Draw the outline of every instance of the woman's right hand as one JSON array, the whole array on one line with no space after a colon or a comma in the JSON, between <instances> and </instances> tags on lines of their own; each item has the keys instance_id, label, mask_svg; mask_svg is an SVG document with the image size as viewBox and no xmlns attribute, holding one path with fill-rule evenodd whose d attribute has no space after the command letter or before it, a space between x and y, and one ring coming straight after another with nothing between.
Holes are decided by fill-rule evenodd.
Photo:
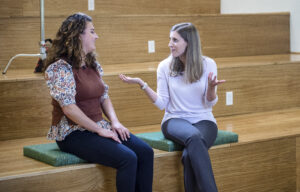
<instances>
[{"instance_id":1,"label":"woman's right hand","mask_svg":"<svg viewBox=\"0 0 300 192\"><path fill-rule=\"evenodd\" d=\"M152 90L142 79L138 78L134 78L127 76L123 75L125 74L120 74L119 77L123 82L130 84L139 84L141 88L142 89L144 90L148 97L151 101L153 103L155 103L158 97L155 91Z\"/></svg>"},{"instance_id":2,"label":"woman's right hand","mask_svg":"<svg viewBox=\"0 0 300 192\"><path fill-rule=\"evenodd\" d=\"M99 130L97 132L98 135L103 137L110 138L114 140L119 143L121 143L120 139L119 139L118 135L115 131L108 129L99 128Z\"/></svg>"},{"instance_id":3,"label":"woman's right hand","mask_svg":"<svg viewBox=\"0 0 300 192\"><path fill-rule=\"evenodd\" d=\"M144 83L140 78L134 78L127 76L123 75L125 74L120 74L119 77L123 82L130 84L138 84L142 86Z\"/></svg>"}]
</instances>

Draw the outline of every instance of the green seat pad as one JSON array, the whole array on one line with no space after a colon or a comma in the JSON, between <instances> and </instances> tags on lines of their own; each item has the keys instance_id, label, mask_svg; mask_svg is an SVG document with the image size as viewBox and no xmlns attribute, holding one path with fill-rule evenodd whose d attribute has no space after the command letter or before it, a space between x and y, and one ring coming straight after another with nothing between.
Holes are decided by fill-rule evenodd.
<instances>
[{"instance_id":1,"label":"green seat pad","mask_svg":"<svg viewBox=\"0 0 300 192\"><path fill-rule=\"evenodd\" d=\"M179 151L183 150L183 146L165 138L162 132L160 131L158 132L153 132L136 134L137 137L141 139L147 143L153 148L165 151ZM214 143L214 145L218 145L230 143L238 142L238 134L231 132L222 130L218 130L217 138L216 139Z\"/></svg>"},{"instance_id":2,"label":"green seat pad","mask_svg":"<svg viewBox=\"0 0 300 192\"><path fill-rule=\"evenodd\" d=\"M85 163L86 161L72 154L64 152L62 152L59 148L56 143L48 143L46 144L32 145L28 146L24 146L23 149L24 156L26 156L46 163L55 166L61 166L68 165L72 164Z\"/></svg>"}]
</instances>

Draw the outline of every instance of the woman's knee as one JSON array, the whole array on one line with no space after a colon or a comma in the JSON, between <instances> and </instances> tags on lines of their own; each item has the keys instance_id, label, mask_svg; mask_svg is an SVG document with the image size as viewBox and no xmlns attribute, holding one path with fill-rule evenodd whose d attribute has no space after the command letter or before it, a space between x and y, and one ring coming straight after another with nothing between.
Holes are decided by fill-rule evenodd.
<instances>
[{"instance_id":1,"label":"woman's knee","mask_svg":"<svg viewBox=\"0 0 300 192\"><path fill-rule=\"evenodd\" d=\"M144 153L146 157L147 155L147 158L151 158L152 157L153 159L154 155L154 152L152 148L153 147L148 146L150 145L145 145L144 149Z\"/></svg>"},{"instance_id":2,"label":"woman's knee","mask_svg":"<svg viewBox=\"0 0 300 192\"><path fill-rule=\"evenodd\" d=\"M194 143L199 146L203 146L203 144L206 148L207 146L207 144L205 138L203 136L200 132L194 132L196 133L192 134L188 140L188 144Z\"/></svg>"},{"instance_id":3,"label":"woman's knee","mask_svg":"<svg viewBox=\"0 0 300 192\"><path fill-rule=\"evenodd\" d=\"M188 151L187 153L187 149L183 149L181 160L184 165L186 163L184 162L189 162L190 161Z\"/></svg>"},{"instance_id":4,"label":"woman's knee","mask_svg":"<svg viewBox=\"0 0 300 192\"><path fill-rule=\"evenodd\" d=\"M138 159L137 155L132 151L126 151L128 152L123 152L119 162L117 166L117 168L126 167L137 167L137 163Z\"/></svg>"},{"instance_id":5,"label":"woman's knee","mask_svg":"<svg viewBox=\"0 0 300 192\"><path fill-rule=\"evenodd\" d=\"M152 148L153 147L151 147L147 144L146 144L140 149L142 150L138 155L138 161L141 162L153 162L154 156L154 152Z\"/></svg>"},{"instance_id":6,"label":"woman's knee","mask_svg":"<svg viewBox=\"0 0 300 192\"><path fill-rule=\"evenodd\" d=\"M137 163L138 158L136 154L134 152L130 151L131 152L127 154L125 160L126 161L130 163L135 164Z\"/></svg>"},{"instance_id":7,"label":"woman's knee","mask_svg":"<svg viewBox=\"0 0 300 192\"><path fill-rule=\"evenodd\" d=\"M131 149L137 154L138 158L143 158L143 157L147 158L151 158L152 157L153 159L154 153L152 147L147 144L147 143L142 140L138 138L135 138L134 145L135 146ZM134 135L132 138L133 139Z\"/></svg>"}]
</instances>

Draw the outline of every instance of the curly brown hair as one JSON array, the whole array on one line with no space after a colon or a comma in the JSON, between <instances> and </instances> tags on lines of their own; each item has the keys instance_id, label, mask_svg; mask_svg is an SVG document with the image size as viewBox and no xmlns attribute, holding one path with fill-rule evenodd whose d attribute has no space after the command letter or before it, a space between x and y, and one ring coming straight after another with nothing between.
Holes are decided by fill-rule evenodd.
<instances>
[{"instance_id":1,"label":"curly brown hair","mask_svg":"<svg viewBox=\"0 0 300 192\"><path fill-rule=\"evenodd\" d=\"M60 59L64 59L74 68L78 69L83 61L81 60L85 59L85 62L88 67L96 68L96 57L95 53L89 53L83 58L83 54L82 43L80 39L80 35L84 32L87 22L92 22L92 18L84 13L76 13L71 15L64 20L56 35L56 37L53 41L52 47L48 51L46 63L44 70L51 64L56 61Z\"/></svg>"}]
</instances>

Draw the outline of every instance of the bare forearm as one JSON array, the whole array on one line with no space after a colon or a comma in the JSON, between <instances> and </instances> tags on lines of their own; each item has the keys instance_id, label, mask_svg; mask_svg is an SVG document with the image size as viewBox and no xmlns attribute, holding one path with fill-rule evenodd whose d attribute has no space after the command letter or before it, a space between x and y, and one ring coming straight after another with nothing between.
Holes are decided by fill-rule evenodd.
<instances>
[{"instance_id":1,"label":"bare forearm","mask_svg":"<svg viewBox=\"0 0 300 192\"><path fill-rule=\"evenodd\" d=\"M119 122L119 121L116 114L111 101L108 97L108 99L105 99L102 104L103 110L103 111L107 117L112 123L115 122Z\"/></svg>"},{"instance_id":2,"label":"bare forearm","mask_svg":"<svg viewBox=\"0 0 300 192\"><path fill-rule=\"evenodd\" d=\"M208 87L207 94L207 100L209 101L213 101L216 97L216 92L215 87L210 88L212 87Z\"/></svg>"},{"instance_id":3,"label":"bare forearm","mask_svg":"<svg viewBox=\"0 0 300 192\"><path fill-rule=\"evenodd\" d=\"M98 132L99 130L99 126L82 112L80 108L76 105L75 104L71 104L71 105L64 106L62 109L65 115L73 121L79 125L92 132Z\"/></svg>"},{"instance_id":4,"label":"bare forearm","mask_svg":"<svg viewBox=\"0 0 300 192\"><path fill-rule=\"evenodd\" d=\"M146 93L146 94L149 99L150 99L152 103L156 103L155 102L157 98L157 93L155 91L154 92L152 88L147 85L146 84L146 88L142 90ZM138 83L141 87L141 89L144 85L145 87L145 83L144 81L140 79L139 83Z\"/></svg>"},{"instance_id":5,"label":"bare forearm","mask_svg":"<svg viewBox=\"0 0 300 192\"><path fill-rule=\"evenodd\" d=\"M138 84L144 91L148 97L152 102L153 103L155 103L157 99L157 95L156 92L151 89L142 79L138 78L134 78L121 74L119 76L122 81L129 84Z\"/></svg>"},{"instance_id":6,"label":"bare forearm","mask_svg":"<svg viewBox=\"0 0 300 192\"><path fill-rule=\"evenodd\" d=\"M96 123L84 114L78 106L74 104L73 104L63 107L62 109L65 115L73 121L87 130L98 134L98 135L103 137L110 138L119 143L121 143L121 142L116 133L110 130L104 129L97 125L97 123Z\"/></svg>"},{"instance_id":7,"label":"bare forearm","mask_svg":"<svg viewBox=\"0 0 300 192\"><path fill-rule=\"evenodd\" d=\"M217 85L221 84L227 81L225 80L217 80L217 76L216 75L215 77L213 72L209 72L208 79L207 97L208 102L209 101L213 101L217 97L216 95ZM215 72L216 74L216 69Z\"/></svg>"}]
</instances>

